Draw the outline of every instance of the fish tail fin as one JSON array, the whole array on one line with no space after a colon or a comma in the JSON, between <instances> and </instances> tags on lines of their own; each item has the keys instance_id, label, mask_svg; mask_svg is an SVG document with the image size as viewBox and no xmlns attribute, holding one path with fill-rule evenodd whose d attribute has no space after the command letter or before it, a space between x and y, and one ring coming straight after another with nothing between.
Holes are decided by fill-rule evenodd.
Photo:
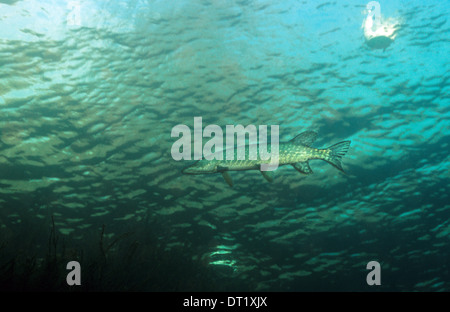
<instances>
[{"instance_id":1,"label":"fish tail fin","mask_svg":"<svg viewBox=\"0 0 450 312\"><path fill-rule=\"evenodd\" d=\"M323 159L326 161L342 172L344 172L341 162L342 158L347 152L349 148L351 141L343 141L338 143L327 148L330 152L328 156Z\"/></svg>"}]
</instances>

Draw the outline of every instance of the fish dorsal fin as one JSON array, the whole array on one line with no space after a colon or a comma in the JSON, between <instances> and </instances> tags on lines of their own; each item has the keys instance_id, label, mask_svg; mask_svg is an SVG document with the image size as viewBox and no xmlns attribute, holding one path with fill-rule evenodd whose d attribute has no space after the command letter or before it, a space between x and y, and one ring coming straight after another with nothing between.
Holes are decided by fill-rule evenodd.
<instances>
[{"instance_id":1,"label":"fish dorsal fin","mask_svg":"<svg viewBox=\"0 0 450 312\"><path fill-rule=\"evenodd\" d=\"M260 171L266 180L271 183L273 180L273 172L269 171L265 171L261 170Z\"/></svg>"},{"instance_id":2,"label":"fish dorsal fin","mask_svg":"<svg viewBox=\"0 0 450 312\"><path fill-rule=\"evenodd\" d=\"M303 174L312 174L313 172L311 168L310 167L308 162L298 162L292 165L296 170Z\"/></svg>"},{"instance_id":3,"label":"fish dorsal fin","mask_svg":"<svg viewBox=\"0 0 450 312\"><path fill-rule=\"evenodd\" d=\"M317 138L317 133L313 131L306 131L298 135L289 142L295 144L297 145L310 146L311 146Z\"/></svg>"},{"instance_id":4,"label":"fish dorsal fin","mask_svg":"<svg viewBox=\"0 0 450 312\"><path fill-rule=\"evenodd\" d=\"M233 183L231 177L228 173L228 171L222 171L222 175L225 180L230 187L233 187Z\"/></svg>"}]
</instances>

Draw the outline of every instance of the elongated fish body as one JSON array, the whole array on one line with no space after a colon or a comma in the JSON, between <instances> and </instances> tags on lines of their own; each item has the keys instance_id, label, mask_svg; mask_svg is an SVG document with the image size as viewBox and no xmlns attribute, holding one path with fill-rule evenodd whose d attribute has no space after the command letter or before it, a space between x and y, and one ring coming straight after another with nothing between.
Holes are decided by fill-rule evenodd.
<instances>
[{"instance_id":1,"label":"elongated fish body","mask_svg":"<svg viewBox=\"0 0 450 312\"><path fill-rule=\"evenodd\" d=\"M313 174L308 162L310 159L320 159L326 161L344 173L341 163L341 160L348 150L351 141L343 141L324 149L319 149L309 146L315 141L317 134L312 131L307 131L300 134L289 142L283 142L278 144L278 166L287 165L292 165L295 169L304 174ZM227 171L259 170L268 181L272 182L273 179L271 171L265 171L261 170L261 165L270 163L270 160L261 159L260 150L260 145L254 143L254 146L250 145L245 145L245 156L239 154L239 147L233 149L232 153L234 157L226 157L229 150L224 150L222 160L214 159L210 160L202 159L182 170L183 174L194 174L221 173L229 185L232 186L232 180ZM266 145L267 153L271 154L271 144ZM256 151L257 155L253 155Z\"/></svg>"}]
</instances>

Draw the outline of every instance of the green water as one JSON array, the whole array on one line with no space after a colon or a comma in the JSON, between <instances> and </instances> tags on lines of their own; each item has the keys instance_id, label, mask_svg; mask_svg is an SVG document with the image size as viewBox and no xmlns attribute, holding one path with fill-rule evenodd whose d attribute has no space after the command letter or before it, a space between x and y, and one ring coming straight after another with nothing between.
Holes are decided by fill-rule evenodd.
<instances>
[{"instance_id":1,"label":"green water","mask_svg":"<svg viewBox=\"0 0 450 312\"><path fill-rule=\"evenodd\" d=\"M84 285L78 290L249 290L450 291L448 243L450 230L449 177L449 8L447 2L380 1L382 15L401 18L402 25L393 43L384 50L372 50L364 41L361 25L365 17L365 3L354 1L341 2L224 0L124 1L119 2L81 1L76 9L63 1L0 1L0 280L2 289L67 289L65 264L72 259L81 262ZM201 116L205 125L279 125L283 142L306 130L318 131L317 149L346 139L353 142L343 161L345 175L323 161L311 161L312 175L304 176L289 166L279 168L270 184L257 171L233 172L234 188L230 188L220 175L191 176L180 173L190 162L171 159L171 129L179 123L192 127L195 116ZM374 259L382 265L382 288L368 287L366 264Z\"/></svg>"}]
</instances>

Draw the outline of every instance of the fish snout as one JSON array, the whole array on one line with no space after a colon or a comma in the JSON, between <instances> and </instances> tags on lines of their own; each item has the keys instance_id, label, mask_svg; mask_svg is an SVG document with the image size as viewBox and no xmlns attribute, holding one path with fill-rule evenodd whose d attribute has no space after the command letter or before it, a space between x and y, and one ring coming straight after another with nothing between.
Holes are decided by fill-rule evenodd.
<instances>
[{"instance_id":1,"label":"fish snout","mask_svg":"<svg viewBox=\"0 0 450 312\"><path fill-rule=\"evenodd\" d=\"M201 174L212 173L216 172L216 168L213 164L207 163L200 161L197 162L188 166L183 169L182 168L182 173L185 174Z\"/></svg>"}]
</instances>

